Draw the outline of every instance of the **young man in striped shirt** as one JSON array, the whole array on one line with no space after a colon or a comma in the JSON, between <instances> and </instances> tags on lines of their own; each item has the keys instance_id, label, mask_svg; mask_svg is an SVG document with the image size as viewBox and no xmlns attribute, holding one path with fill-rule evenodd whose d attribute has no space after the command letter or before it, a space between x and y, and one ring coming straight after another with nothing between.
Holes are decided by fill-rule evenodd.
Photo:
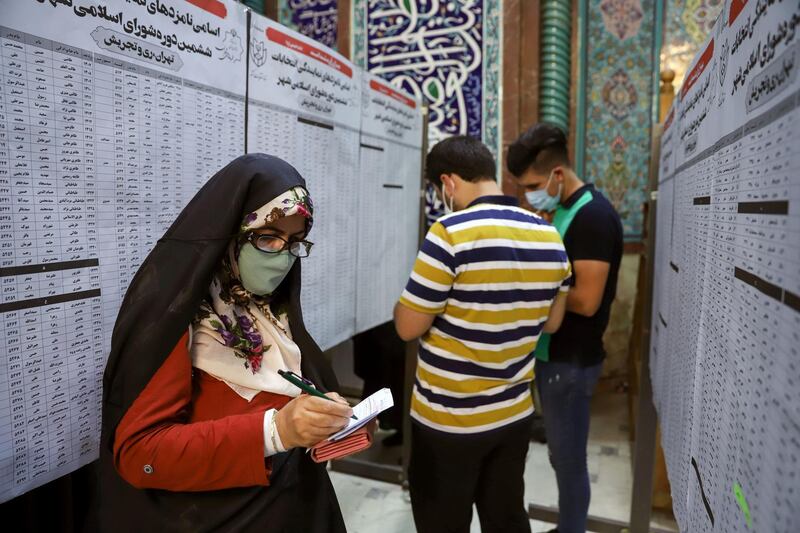
<instances>
[{"instance_id":1,"label":"young man in striped shirt","mask_svg":"<svg viewBox=\"0 0 800 533\"><path fill-rule=\"evenodd\" d=\"M570 266L561 238L550 224L518 206L515 198L504 196L495 179L496 166L490 152L480 141L464 136L446 139L435 146L426 159L426 178L438 188L447 207L453 212L439 219L429 230L406 287L394 311L397 331L404 340L420 338L417 372L411 401L412 445L409 479L415 524L419 533L469 532L473 503L477 508L483 532L530 532L529 523L523 500L525 460L529 441L529 418L533 411L530 393L536 343L541 333L557 331L564 314Z\"/></svg>"}]
</instances>

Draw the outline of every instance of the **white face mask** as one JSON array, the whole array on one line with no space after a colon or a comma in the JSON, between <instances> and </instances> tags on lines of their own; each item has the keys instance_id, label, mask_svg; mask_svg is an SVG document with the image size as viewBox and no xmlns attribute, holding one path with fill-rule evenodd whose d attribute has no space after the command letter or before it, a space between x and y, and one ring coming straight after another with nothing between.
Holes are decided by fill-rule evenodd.
<instances>
[{"instance_id":1,"label":"white face mask","mask_svg":"<svg viewBox=\"0 0 800 533\"><path fill-rule=\"evenodd\" d=\"M442 194L442 199L444 206L444 210L445 214L449 214L454 212L454 198L450 195L448 203L448 197L446 191L446 187L443 181L441 190Z\"/></svg>"}]
</instances>

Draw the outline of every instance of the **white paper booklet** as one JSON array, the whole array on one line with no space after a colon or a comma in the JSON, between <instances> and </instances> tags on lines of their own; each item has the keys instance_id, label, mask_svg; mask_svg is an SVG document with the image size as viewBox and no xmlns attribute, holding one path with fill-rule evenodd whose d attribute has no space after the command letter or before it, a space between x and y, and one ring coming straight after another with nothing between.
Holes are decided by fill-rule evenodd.
<instances>
[{"instance_id":1,"label":"white paper booklet","mask_svg":"<svg viewBox=\"0 0 800 533\"><path fill-rule=\"evenodd\" d=\"M359 420L350 419L348 426L337 433L330 437L329 441L337 441L343 439L368 423L385 410L390 408L394 405L392 393L388 388L383 388L368 397L353 407L353 413Z\"/></svg>"}]
</instances>

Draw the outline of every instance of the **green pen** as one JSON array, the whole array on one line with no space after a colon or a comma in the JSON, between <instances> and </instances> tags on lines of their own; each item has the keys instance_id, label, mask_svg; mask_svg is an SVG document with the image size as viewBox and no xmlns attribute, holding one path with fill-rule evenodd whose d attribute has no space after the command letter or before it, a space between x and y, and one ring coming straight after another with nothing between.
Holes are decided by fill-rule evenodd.
<instances>
[{"instance_id":1,"label":"green pen","mask_svg":"<svg viewBox=\"0 0 800 533\"><path fill-rule=\"evenodd\" d=\"M311 381L290 371L285 371L278 369L278 374L285 379L305 392L313 396L332 401L336 401L325 395L317 389L315 387ZM353 414L351 418L355 420L359 419Z\"/></svg>"}]
</instances>

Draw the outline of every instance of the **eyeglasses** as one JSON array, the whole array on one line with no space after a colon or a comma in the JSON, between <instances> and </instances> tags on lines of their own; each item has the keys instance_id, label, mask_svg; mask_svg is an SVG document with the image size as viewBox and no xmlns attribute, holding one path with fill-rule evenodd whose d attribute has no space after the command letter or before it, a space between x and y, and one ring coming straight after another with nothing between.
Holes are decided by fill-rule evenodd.
<instances>
[{"instance_id":1,"label":"eyeglasses","mask_svg":"<svg viewBox=\"0 0 800 533\"><path fill-rule=\"evenodd\" d=\"M288 241L276 235L260 234L250 232L247 237L247 241L251 243L256 249L265 253L279 253L286 250L292 255L299 258L304 258L309 256L313 243L308 241L302 240Z\"/></svg>"}]
</instances>

